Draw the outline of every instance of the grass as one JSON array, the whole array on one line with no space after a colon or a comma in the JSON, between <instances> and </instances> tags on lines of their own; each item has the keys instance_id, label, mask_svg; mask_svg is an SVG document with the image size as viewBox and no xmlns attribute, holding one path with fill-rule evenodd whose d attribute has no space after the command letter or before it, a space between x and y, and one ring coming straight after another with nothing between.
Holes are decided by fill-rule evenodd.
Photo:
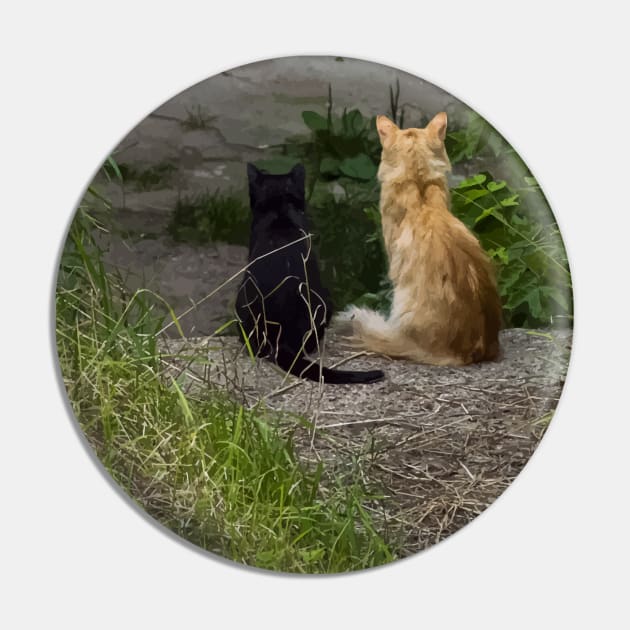
<instances>
[{"instance_id":1,"label":"grass","mask_svg":"<svg viewBox=\"0 0 630 630\"><path fill-rule=\"evenodd\" d=\"M137 189L143 191L162 189L171 185L173 176L177 169L175 165L167 160L162 161L144 169L140 169L126 163L120 163L118 166L120 177L123 181L134 184Z\"/></svg>"},{"instance_id":2,"label":"grass","mask_svg":"<svg viewBox=\"0 0 630 630\"><path fill-rule=\"evenodd\" d=\"M190 109L186 108L187 117L180 123L182 127L187 130L202 130L209 129L216 118L216 116L211 116L206 109L199 105Z\"/></svg>"},{"instance_id":3,"label":"grass","mask_svg":"<svg viewBox=\"0 0 630 630\"><path fill-rule=\"evenodd\" d=\"M294 452L293 433L303 420L270 413L263 407L246 408L219 390L206 386L193 394L169 367L174 359L203 366L209 362L205 352L173 357L161 353L158 332L165 324L165 305L159 296L143 289L128 295L115 273L108 273L91 234L97 226L85 207L80 207L70 230L59 271L56 300L56 322L58 355L67 392L78 421L99 458L118 484L153 517L195 545L245 564L273 570L301 573L345 572L390 562L396 554L380 534L366 505L376 501L352 469L331 476L323 465L305 465Z\"/></svg>"},{"instance_id":4,"label":"grass","mask_svg":"<svg viewBox=\"0 0 630 630\"><path fill-rule=\"evenodd\" d=\"M243 245L247 245L249 239L250 211L247 205L237 196L232 193L223 193L218 190L212 193L207 192L194 196L186 196L178 200L168 227L168 231L175 240L200 244L207 243L211 241L220 241Z\"/></svg>"},{"instance_id":5,"label":"grass","mask_svg":"<svg viewBox=\"0 0 630 630\"><path fill-rule=\"evenodd\" d=\"M432 377L422 381L421 390L408 383L398 399L397 383L409 380L404 364L387 364L393 383L381 393L379 405L353 403L357 392L294 381L288 384L266 361L250 361L234 338L218 338L221 328L206 340L164 338L161 331L178 329L179 321L159 296L145 289L129 292L116 272L108 273L92 236L97 226L88 209L82 206L74 219L62 258L57 287L57 339L59 359L69 398L86 437L113 478L145 511L174 532L199 547L244 564L279 571L301 573L347 572L383 564L433 545L467 524L499 496L524 466L543 435L558 399L568 351L566 336L531 331L532 365L549 367L559 378L543 384L525 379L487 378L476 371L458 374L456 387ZM332 366L360 360L339 346L332 331L326 362ZM238 277L237 273L218 285L217 290Z\"/></svg>"}]
</instances>

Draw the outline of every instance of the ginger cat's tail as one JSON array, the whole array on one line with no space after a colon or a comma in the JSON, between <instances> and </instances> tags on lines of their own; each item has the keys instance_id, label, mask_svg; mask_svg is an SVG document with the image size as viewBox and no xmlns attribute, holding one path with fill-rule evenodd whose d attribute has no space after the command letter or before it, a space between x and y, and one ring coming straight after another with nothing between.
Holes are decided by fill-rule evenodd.
<instances>
[{"instance_id":1,"label":"ginger cat's tail","mask_svg":"<svg viewBox=\"0 0 630 630\"><path fill-rule=\"evenodd\" d=\"M362 349L395 358L407 359L425 364L458 366L465 363L461 358L454 356L443 356L434 354L419 347L416 341L412 340L397 323L386 319L379 313L369 309L358 307L352 307L344 313L344 319L351 319L352 329L351 344Z\"/></svg>"}]
</instances>

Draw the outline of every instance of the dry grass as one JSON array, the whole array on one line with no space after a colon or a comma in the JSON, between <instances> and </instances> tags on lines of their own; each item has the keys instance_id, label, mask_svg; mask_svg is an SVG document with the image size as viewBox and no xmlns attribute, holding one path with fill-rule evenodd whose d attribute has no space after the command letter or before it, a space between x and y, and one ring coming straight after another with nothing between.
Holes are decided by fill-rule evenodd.
<instances>
[{"instance_id":1,"label":"dry grass","mask_svg":"<svg viewBox=\"0 0 630 630\"><path fill-rule=\"evenodd\" d=\"M560 395L568 362L571 332L508 330L502 333L503 356L499 361L460 368L429 367L346 350L340 331L328 330L325 366L347 365L352 369L383 369L387 380L371 385L324 385L295 379L264 360L253 360L235 338L221 335L231 327L228 321L208 338L168 338L223 291L236 288L243 268L225 275L227 279L172 318L158 331L163 377L167 383L173 376L187 398L203 398L224 390L243 409L271 414L281 425L283 433L291 435L292 449L306 471L323 464L319 493L324 502L345 486L361 485L366 491L361 505L379 527L378 532L398 558L432 545L464 526L485 509L505 490L526 464L543 435ZM160 494L138 489L144 506L152 514L161 514ZM154 488L155 482L148 482L143 487Z\"/></svg>"},{"instance_id":2,"label":"dry grass","mask_svg":"<svg viewBox=\"0 0 630 630\"><path fill-rule=\"evenodd\" d=\"M424 366L346 350L340 331L329 331L323 361L328 367L346 364L353 369L383 369L387 379L371 385L326 385L294 379L266 361L251 358L234 337L221 336L221 328L208 338L184 338L183 331L211 303L227 311L218 294L235 288L243 269L218 274L225 282L216 282L177 314L143 283L133 289L117 272L110 278L88 214L76 217L63 258L57 297L58 349L68 393L83 428L102 461L119 483L153 516L189 541L239 562L279 570L313 573L355 570L387 562L428 547L461 528L493 502L521 471L544 434L563 386L571 339L570 331L502 331L503 355L499 361L458 368ZM180 263L172 282L183 279Z\"/></svg>"},{"instance_id":3,"label":"dry grass","mask_svg":"<svg viewBox=\"0 0 630 630\"><path fill-rule=\"evenodd\" d=\"M323 488L349 476L360 476L362 483L378 497L364 506L386 529L381 533L397 548L399 557L407 556L438 542L464 526L491 504L522 470L542 437L558 401L567 365L571 338L568 330L541 334L509 329L501 334L504 354L500 361L461 368L439 368L346 352L338 335L330 334L325 365L351 364L352 369L385 369L387 381L370 385L324 385L302 381L288 376L266 361L252 361L234 338L226 337L163 341L164 360L190 391L221 386L248 409L264 407L284 414L284 422L293 428L295 452L307 467L324 462ZM208 357L200 366L198 356Z\"/></svg>"}]
</instances>

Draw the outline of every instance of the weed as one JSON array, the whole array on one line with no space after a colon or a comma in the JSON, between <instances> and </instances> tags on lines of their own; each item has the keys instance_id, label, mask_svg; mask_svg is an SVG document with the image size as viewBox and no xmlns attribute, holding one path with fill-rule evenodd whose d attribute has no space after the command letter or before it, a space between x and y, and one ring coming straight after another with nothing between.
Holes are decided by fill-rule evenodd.
<instances>
[{"instance_id":1,"label":"weed","mask_svg":"<svg viewBox=\"0 0 630 630\"><path fill-rule=\"evenodd\" d=\"M311 137L289 139L281 150L283 159L291 158L305 162L310 168L310 204L324 278L328 279L339 308L353 301L385 311L389 309L392 292L386 273L387 265L381 241L376 168L380 158L380 148L373 119L367 119L357 110L344 110L340 116L333 115L332 92L329 85L329 99L326 117L310 110L302 113ZM572 310L570 276L567 259L558 228L542 192L531 175L516 189L484 172L461 183L452 189L452 210L478 237L482 245L497 265L499 289L503 300L506 325L530 327L548 326L558 321L570 322ZM447 149L453 163L478 158L509 159L515 152L486 121L476 114L471 114L464 128L451 130L447 136ZM400 104L400 86L398 81L395 87L390 86L390 115L401 126L404 121L404 112Z\"/></svg>"},{"instance_id":2,"label":"weed","mask_svg":"<svg viewBox=\"0 0 630 630\"><path fill-rule=\"evenodd\" d=\"M223 193L217 190L213 193L203 193L196 196L187 196L178 200L168 227L168 231L175 240L191 242L201 244L211 241L223 241L237 244L246 245L249 239L250 211L247 205L238 197L231 193Z\"/></svg>"},{"instance_id":3,"label":"weed","mask_svg":"<svg viewBox=\"0 0 630 630\"><path fill-rule=\"evenodd\" d=\"M366 117L357 109L344 109L339 115L334 112L332 88L329 84L326 112L322 114L311 110L301 113L307 133L288 139L276 148L276 153L255 164L271 173L285 173L298 161L306 166L309 210L324 281L330 287L337 309L353 302L388 311L393 291L387 278L387 260L382 244L376 173L380 157L380 146L373 118ZM567 259L558 228L542 192L533 178L509 182L497 180L488 172L482 172L452 188L452 210L476 235L497 266L499 287L504 306L504 318L507 326L540 327L563 321L570 322L572 317L571 283ZM176 239L197 242L220 240L247 245L249 213L245 205L231 197L215 194L179 201L169 230ZM478 114L470 114L466 126L449 130L445 141L452 164L479 158L510 160L514 154L513 148ZM389 90L391 117L400 125L404 125L404 110L400 103L400 85L398 81Z\"/></svg>"},{"instance_id":4,"label":"weed","mask_svg":"<svg viewBox=\"0 0 630 630\"><path fill-rule=\"evenodd\" d=\"M449 130L445 140L445 144L449 158L452 164L478 157L487 157L504 159L515 152L512 148L488 122L476 113L472 112L468 116L467 124L462 127Z\"/></svg>"},{"instance_id":5,"label":"weed","mask_svg":"<svg viewBox=\"0 0 630 630\"><path fill-rule=\"evenodd\" d=\"M260 408L247 409L210 386L193 395L167 368L174 357L161 354L157 335L168 312L158 296L142 289L128 296L116 276L105 272L101 252L91 234L97 226L87 207L81 206L75 216L61 260L56 293L56 323L58 355L67 392L78 421L101 461L117 482L156 519L191 542L239 562L268 569L308 573L325 573L347 571L386 563L394 557L363 505L375 500L351 470L344 478L328 476L322 464L311 468L302 464L293 450L294 422ZM199 351L185 361L207 364L207 354Z\"/></svg>"},{"instance_id":6,"label":"weed","mask_svg":"<svg viewBox=\"0 0 630 630\"><path fill-rule=\"evenodd\" d=\"M187 130L203 130L211 128L212 124L216 120L216 116L210 115L206 109L199 105L198 105L190 109L186 108L187 117L183 120L180 123L183 128Z\"/></svg>"},{"instance_id":7,"label":"weed","mask_svg":"<svg viewBox=\"0 0 630 630\"><path fill-rule=\"evenodd\" d=\"M395 90L391 85L389 86L390 104L390 114L391 120L401 128L404 126L404 106L399 106L400 88L400 83L398 77L396 80L396 86Z\"/></svg>"},{"instance_id":8,"label":"weed","mask_svg":"<svg viewBox=\"0 0 630 630\"><path fill-rule=\"evenodd\" d=\"M376 174L380 147L376 133L373 119L364 117L358 109L344 110L340 116L333 115L332 89L329 84L328 103L326 116L310 110L302 113L303 120L310 134L291 137L279 147L281 152L280 159L303 163L307 169L307 180L308 198L312 195L315 185L319 180L328 181L340 178L345 178L365 182L373 180Z\"/></svg>"},{"instance_id":9,"label":"weed","mask_svg":"<svg viewBox=\"0 0 630 630\"><path fill-rule=\"evenodd\" d=\"M340 309L351 303L368 304L371 295L376 295L383 287L383 279L386 275L387 261L380 230L380 216L376 202L377 189L369 189L356 182L347 181L340 194L335 195L326 184L319 185L312 196L309 210L314 236L314 243L319 259L323 282L330 289L334 304Z\"/></svg>"},{"instance_id":10,"label":"weed","mask_svg":"<svg viewBox=\"0 0 630 630\"><path fill-rule=\"evenodd\" d=\"M498 281L506 319L511 326L534 328L552 324L555 319L570 318L572 310L571 295L571 281L566 254L558 228L548 208L540 206L542 194L532 178L528 178L518 194L504 181L495 181L489 173L481 173L464 181L452 190L452 210L479 238L482 245L494 261L498 270Z\"/></svg>"},{"instance_id":11,"label":"weed","mask_svg":"<svg viewBox=\"0 0 630 630\"><path fill-rule=\"evenodd\" d=\"M125 182L133 183L138 190L145 191L167 188L172 183L173 175L177 171L177 167L170 161L164 160L156 164L146 168L140 169L126 163L119 163L118 170L121 179Z\"/></svg>"}]
</instances>

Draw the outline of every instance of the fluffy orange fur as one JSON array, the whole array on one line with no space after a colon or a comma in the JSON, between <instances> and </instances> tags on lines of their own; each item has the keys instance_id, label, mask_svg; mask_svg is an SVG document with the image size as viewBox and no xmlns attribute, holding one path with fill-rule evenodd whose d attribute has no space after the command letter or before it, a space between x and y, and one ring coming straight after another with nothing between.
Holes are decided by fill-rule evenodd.
<instances>
[{"instance_id":1,"label":"fluffy orange fur","mask_svg":"<svg viewBox=\"0 0 630 630\"><path fill-rule=\"evenodd\" d=\"M474 235L450 211L450 197L446 176L450 164L444 144L447 122L446 113L436 115L424 129L400 129L385 116L377 116L377 127L382 147L382 154L378 174L381 185L380 207L383 235L389 261L389 272L394 288L392 309L388 319L373 311L354 307L351 311L354 344L361 348L396 358L404 358L423 363L454 366L495 359L499 353L498 332L501 326L501 308L493 266Z\"/></svg>"}]
</instances>

